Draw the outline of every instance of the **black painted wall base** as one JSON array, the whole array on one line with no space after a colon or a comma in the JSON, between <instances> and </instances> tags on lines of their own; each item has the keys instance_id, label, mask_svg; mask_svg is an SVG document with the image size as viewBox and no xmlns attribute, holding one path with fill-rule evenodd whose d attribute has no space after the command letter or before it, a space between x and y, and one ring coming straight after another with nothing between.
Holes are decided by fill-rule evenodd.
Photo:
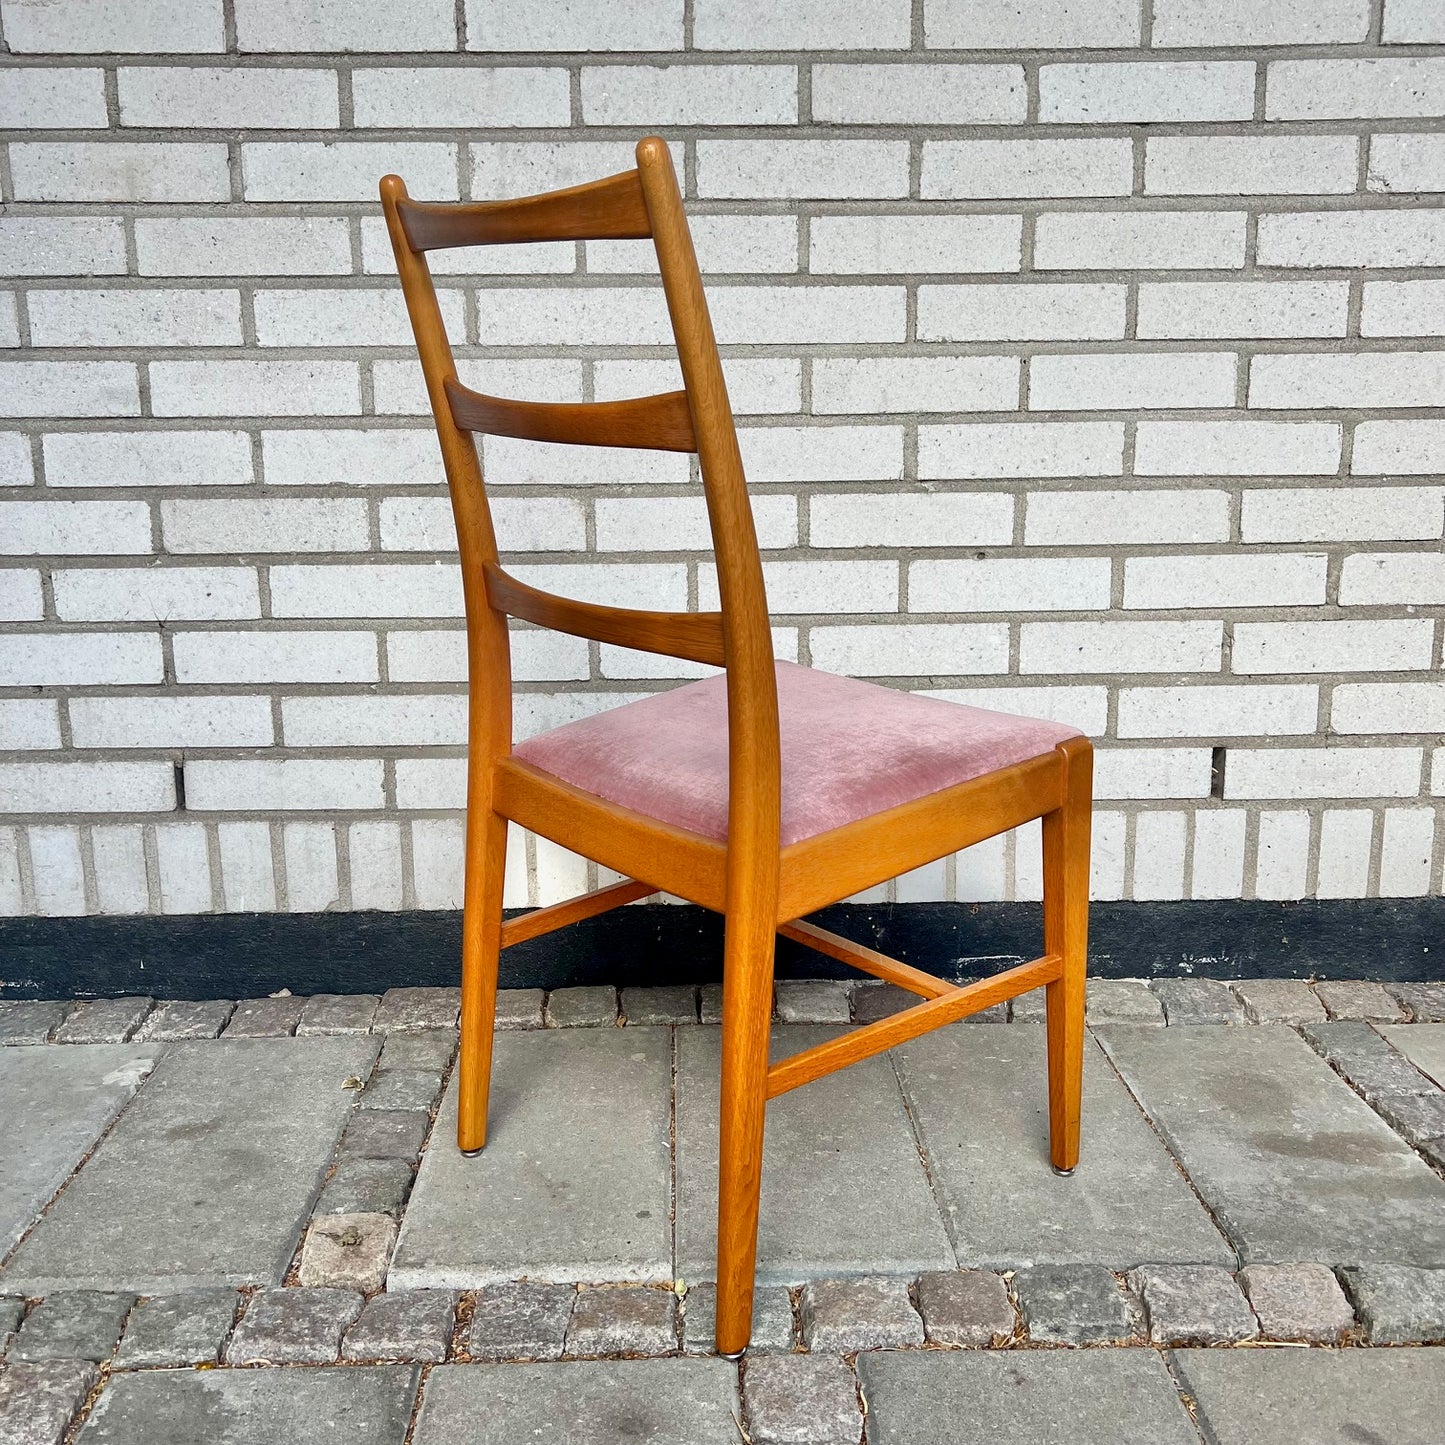
<instances>
[{"instance_id":1,"label":"black painted wall base","mask_svg":"<svg viewBox=\"0 0 1445 1445\"><path fill-rule=\"evenodd\" d=\"M256 914L115 918L0 919L0 998L142 995L183 998L252 997L278 992L379 992L398 985L455 985L459 973L460 915L456 912ZM1302 977L1413 980L1445 979L1445 898L1387 900L1123 902L1094 903L1091 915L1090 971L1098 976ZM722 919L697 907L653 904L626 907L505 951L501 969L503 987L545 987L606 983L629 986L713 981L721 976ZM942 976L984 975L1041 953L1041 908L1029 903L836 905L813 916L820 925ZM778 973L786 977L851 977L853 971L791 942L779 940Z\"/></svg>"}]
</instances>

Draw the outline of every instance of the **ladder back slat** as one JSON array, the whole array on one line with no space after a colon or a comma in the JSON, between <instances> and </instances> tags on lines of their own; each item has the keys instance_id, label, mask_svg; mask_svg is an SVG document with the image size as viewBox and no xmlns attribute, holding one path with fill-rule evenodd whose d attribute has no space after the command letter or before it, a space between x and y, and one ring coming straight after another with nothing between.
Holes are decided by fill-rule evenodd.
<instances>
[{"instance_id":1,"label":"ladder back slat","mask_svg":"<svg viewBox=\"0 0 1445 1445\"><path fill-rule=\"evenodd\" d=\"M532 587L509 575L496 563L486 563L483 568L489 605L503 613L558 631L602 642L724 667L725 663L721 613L678 613L616 608L565 598Z\"/></svg>"},{"instance_id":2,"label":"ladder back slat","mask_svg":"<svg viewBox=\"0 0 1445 1445\"><path fill-rule=\"evenodd\" d=\"M449 377L445 386L454 423L465 430L537 441L689 452L697 448L686 391L679 391L609 402L551 403L497 398L471 390Z\"/></svg>"},{"instance_id":3,"label":"ladder back slat","mask_svg":"<svg viewBox=\"0 0 1445 1445\"><path fill-rule=\"evenodd\" d=\"M410 248L417 252L457 246L597 239L646 239L652 232L638 174L635 170L563 190L503 201L455 204L426 203L405 198L398 200L397 209Z\"/></svg>"}]
</instances>

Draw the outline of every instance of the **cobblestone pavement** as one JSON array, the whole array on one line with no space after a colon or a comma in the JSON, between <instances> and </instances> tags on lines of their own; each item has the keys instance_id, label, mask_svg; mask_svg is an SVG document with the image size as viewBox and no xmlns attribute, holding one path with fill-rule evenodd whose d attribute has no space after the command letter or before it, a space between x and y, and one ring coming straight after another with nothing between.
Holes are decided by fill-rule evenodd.
<instances>
[{"instance_id":1,"label":"cobblestone pavement","mask_svg":"<svg viewBox=\"0 0 1445 1445\"><path fill-rule=\"evenodd\" d=\"M1320 1441L1435 1442L1445 1369L1445 984L1185 980L1091 984L1083 1162L1072 1180L1048 1170L1040 999L1032 996L773 1102L770 1112L754 1346L740 1367L713 1356L710 1268L717 1042L711 989L519 991L502 999L489 1149L466 1161L452 1147L457 997L451 990L233 1001L0 1002L0 1445L254 1445L332 1441L343 1424L357 1445L522 1440L669 1445L942 1445L955 1441L1266 1445ZM907 1002L886 985L791 982L781 992L774 1048L781 1054Z\"/></svg>"}]
</instances>

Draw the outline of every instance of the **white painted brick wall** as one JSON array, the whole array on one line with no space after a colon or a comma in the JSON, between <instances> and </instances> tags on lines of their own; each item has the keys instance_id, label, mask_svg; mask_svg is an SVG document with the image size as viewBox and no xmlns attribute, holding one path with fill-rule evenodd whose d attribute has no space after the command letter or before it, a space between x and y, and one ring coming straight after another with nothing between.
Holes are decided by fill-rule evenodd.
<instances>
[{"instance_id":1,"label":"white painted brick wall","mask_svg":"<svg viewBox=\"0 0 1445 1445\"><path fill-rule=\"evenodd\" d=\"M1441 890L1445 805L1445 481L1445 53L1445 18L1432 0L1033 0L820 1L600 0L596 3L199 0L0 0L8 63L0 91L0 416L0 912L29 913L455 908L461 887L465 650L450 508L374 186L386 170L429 199L525 194L627 168L637 135L661 127L683 178L752 486L780 655L973 704L1075 722L1100 740L1094 890L1108 899L1405 896ZM631 241L491 248L433 258L463 380L497 393L576 401L671 389L679 380L649 247ZM501 542L519 576L576 596L659 608L716 605L706 525L687 457L488 440L483 450ZM707 670L524 627L512 633L519 737ZM1035 898L1041 881L1036 827L916 870L878 897ZM569 853L513 831L507 903L543 903L602 876Z\"/></svg>"}]
</instances>

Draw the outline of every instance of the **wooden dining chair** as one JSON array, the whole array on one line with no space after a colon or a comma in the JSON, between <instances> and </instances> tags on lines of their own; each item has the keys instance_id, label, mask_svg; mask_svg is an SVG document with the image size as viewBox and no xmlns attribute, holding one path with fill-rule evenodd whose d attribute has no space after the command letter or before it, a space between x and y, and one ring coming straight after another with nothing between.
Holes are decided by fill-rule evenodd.
<instances>
[{"instance_id":1,"label":"wooden dining chair","mask_svg":"<svg viewBox=\"0 0 1445 1445\"><path fill-rule=\"evenodd\" d=\"M470 694L458 1133L459 1149L473 1155L485 1144L499 949L663 890L725 915L716 1348L735 1357L750 1340L765 1113L767 1100L904 1041L1044 985L1052 1166L1069 1174L1078 1160L1088 902L1092 745L1070 727L959 705L774 661L760 557L732 413L669 149L655 136L637 144L637 169L584 185L514 200L446 205L412 201L396 175L380 181L381 197L436 424L457 527L466 609ZM610 403L541 403L488 397L459 383L425 253L454 246L648 237L653 240L685 389ZM474 433L556 442L697 452L717 565L720 612L672 613L611 608L545 593L501 568ZM984 980L960 987L804 922L809 912L1038 817L1043 819L1043 956ZM723 672L513 744L509 617L606 643L718 666ZM918 995L924 1002L769 1065L775 935L781 934ZM515 823L624 875L624 881L503 921L503 877L508 823Z\"/></svg>"}]
</instances>

